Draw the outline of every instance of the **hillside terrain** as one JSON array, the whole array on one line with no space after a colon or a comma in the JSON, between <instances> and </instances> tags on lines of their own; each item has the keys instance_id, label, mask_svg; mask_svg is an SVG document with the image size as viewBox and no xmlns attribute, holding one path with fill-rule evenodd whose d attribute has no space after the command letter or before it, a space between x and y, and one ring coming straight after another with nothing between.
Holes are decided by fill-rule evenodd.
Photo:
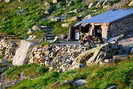
<instances>
[{"instance_id":1,"label":"hillside terrain","mask_svg":"<svg viewBox=\"0 0 133 89\"><path fill-rule=\"evenodd\" d=\"M17 85L11 87L6 89L53 89L51 88L60 89L111 89L113 88L107 88L113 86L117 87L112 89L132 89L133 87L133 63L133 59L130 59L116 64L104 65L92 65L88 67L83 68L62 73L56 72L48 72L48 69L42 66L34 64L26 65L18 67L12 67L7 70L6 69L5 75L6 73L6 81L12 81L20 79L20 74L23 74L24 80L21 81L17 83ZM73 82L80 79L82 79L86 81L86 83L81 86L73 84L75 83Z\"/></svg>"},{"instance_id":2,"label":"hillside terrain","mask_svg":"<svg viewBox=\"0 0 133 89\"><path fill-rule=\"evenodd\" d=\"M91 64L87 66L81 66L81 68L71 69L71 61L76 61L72 60L77 57L83 50L80 49L81 45L76 48L75 44L70 50L66 51L69 47L65 46L64 48L62 47L60 51L56 50L60 47L56 46L53 53L54 60L52 60L52 56L50 62L46 60L44 64L40 64L45 61L40 59L47 59L48 50L46 52L47 47L50 43L43 41L50 28L51 33L55 36L63 37L68 36L69 30L72 26L83 19L89 18L96 15L104 12L111 9L124 8L133 8L133 0L0 0L0 89L54 89L52 88L59 89L133 89L133 49L131 54L123 57L121 61L116 61L112 63L102 64ZM31 60L28 61L28 63L20 66L13 66L13 63L12 63L16 50L21 43L19 40L34 39L35 42L39 40L39 46L35 46L32 51L30 47L27 54ZM10 42L1 40L1 35L6 35L17 38L17 41L9 43ZM69 53L73 53L71 56L74 56L70 62L66 63L66 60L62 61L58 58L69 59L70 57ZM27 47L23 47L18 50L24 49ZM60 55L56 55L58 51ZM8 59L8 62L3 59ZM20 56L22 54L18 52ZM32 52L30 55L28 52ZM54 63L58 63L55 66ZM65 68L67 69L62 70L61 69ZM123 43L123 41L120 42Z\"/></svg>"},{"instance_id":3,"label":"hillside terrain","mask_svg":"<svg viewBox=\"0 0 133 89\"><path fill-rule=\"evenodd\" d=\"M21 38L27 38L27 36L26 32L35 25L39 25L48 26L52 27L54 29L53 31L56 35L59 34L66 34L68 31L69 27L86 16L90 15L93 16L103 12L109 9L114 4L119 2L119 0L113 0L105 3L103 2L92 0L65 0L67 1L61 0L62 1L54 0L58 2L52 3L55 1L49 0L19 0L8 0L10 1L9 3L1 2L0 5L0 14L1 12L0 19L1 20L0 27L0 32L3 32L9 34L15 35ZM122 1L124 5L122 7L122 5L120 6L121 3L114 5L114 9L117 6L121 8L127 6L127 3L126 3ZM41 33L43 32L38 32L35 34L41 36Z\"/></svg>"}]
</instances>

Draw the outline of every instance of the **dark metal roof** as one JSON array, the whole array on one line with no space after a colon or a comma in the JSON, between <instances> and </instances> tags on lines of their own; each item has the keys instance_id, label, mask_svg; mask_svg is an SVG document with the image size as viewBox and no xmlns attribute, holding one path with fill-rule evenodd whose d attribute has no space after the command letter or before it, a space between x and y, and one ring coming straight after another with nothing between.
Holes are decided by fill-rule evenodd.
<instances>
[{"instance_id":1,"label":"dark metal roof","mask_svg":"<svg viewBox=\"0 0 133 89\"><path fill-rule=\"evenodd\" d=\"M83 20L77 23L77 24L86 23L111 23L120 19L124 18L125 17L133 14L133 8L128 8L130 9L118 9L110 10L106 12L96 16L92 17L93 18Z\"/></svg>"}]
</instances>

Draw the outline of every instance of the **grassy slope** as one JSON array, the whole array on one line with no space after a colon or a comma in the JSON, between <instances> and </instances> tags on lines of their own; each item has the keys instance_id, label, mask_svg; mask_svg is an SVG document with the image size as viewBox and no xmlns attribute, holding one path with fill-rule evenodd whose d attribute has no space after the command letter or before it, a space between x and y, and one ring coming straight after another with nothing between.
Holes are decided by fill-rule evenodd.
<instances>
[{"instance_id":1,"label":"grassy slope","mask_svg":"<svg viewBox=\"0 0 133 89\"><path fill-rule=\"evenodd\" d=\"M66 22L68 21L62 22L58 22L50 21L50 17L53 16L60 16L64 15L68 16L66 18L68 19L74 16L78 16L82 15L83 17L91 13L93 15L100 13L104 11L104 9L98 9L94 8L88 9L81 11L78 13L67 13L73 10L79 8L83 8L87 6L85 4L80 2L80 0L74 0L72 6L67 6L67 5L64 1L60 1L58 4L54 4L52 8L51 8L53 12L49 15L48 16L43 13L47 10L47 6L45 6L46 2L51 2L51 0L21 0L21 2L19 2L16 0L12 0L12 2L8 3L0 3L0 32L4 32L10 34L12 34L18 36L22 38L26 38L27 37L26 33L30 27L31 28L33 25L40 24L50 26L52 26L54 29L54 33L57 34L67 34L69 28L67 27L61 27L61 24L64 23L68 23L72 25L76 21L72 22ZM21 14L16 14L20 11L22 11Z\"/></svg>"},{"instance_id":2,"label":"grassy slope","mask_svg":"<svg viewBox=\"0 0 133 89\"><path fill-rule=\"evenodd\" d=\"M66 80L73 80L83 78L87 80L87 84L83 86L78 87L70 85L61 86L53 87L56 89L68 89L72 88L81 89L87 89L91 88L96 89L104 89L108 86L112 84L115 84L117 87L117 89L132 89L133 87L133 59L130 59L116 64L102 65L91 65L88 67L83 68L81 69L73 70L66 72L62 73L54 72L47 72L45 68L43 69L39 66L34 67L36 66L34 64L29 66L27 65L26 67L24 66L19 67L11 68L6 71L7 77L5 77L9 80L12 80L17 79L18 74L22 72L23 71L26 76L36 75L37 78L36 78L32 80L29 78L25 80L24 80L15 86L14 86L8 89L52 89L55 82L62 82ZM38 67L39 69L41 71L38 71ZM35 72L32 71L34 70ZM39 77L38 75L39 73ZM37 71L39 72L36 72Z\"/></svg>"},{"instance_id":3,"label":"grassy slope","mask_svg":"<svg viewBox=\"0 0 133 89\"><path fill-rule=\"evenodd\" d=\"M49 15L44 14L44 12L48 9L48 5L47 7L46 2L50 2L49 3L53 0L21 0L21 2L18 2L18 0L12 0L12 2L8 3L0 3L0 32L4 32L10 34L12 34L18 36L22 38L26 38L27 37L26 33L30 27L31 28L33 25L37 25L39 24L53 27L54 31L54 33L58 35L59 34L67 34L68 30L70 26L68 27L61 27L61 24L64 23L68 23L71 25L72 25L78 21L68 21L60 22L52 21L50 20L52 16L66 16L66 20L67 20L74 16L81 16L81 18L82 18L87 15L90 14L93 16L103 12L107 10L108 9L102 8L97 8L94 6L91 8L86 8L89 6L85 5L87 4L80 1L82 0L73 0L72 4L69 7L67 2L66 4L65 1L66 0L61 0L59 3L55 4L54 3L50 9L52 10L52 13ZM113 0L109 3L112 4L116 3L121 0ZM83 10L79 10L79 12L77 13L71 11L74 11L76 9L82 9L80 8L84 8ZM90 0L93 2L96 0ZM17 14L19 12L22 14ZM39 34L40 36L40 33Z\"/></svg>"},{"instance_id":4,"label":"grassy slope","mask_svg":"<svg viewBox=\"0 0 133 89\"><path fill-rule=\"evenodd\" d=\"M17 2L19 1L15 0L10 3L4 4L6 3L0 3L0 14L1 12L0 19L1 20L0 24L1 28L0 26L0 31L3 32L10 34L15 34L13 35L21 36L23 39L26 35L26 31L34 24L36 24L37 20L39 19L41 15L40 10L41 10L40 5L40 0L36 0L32 1L26 0L22 2ZM25 11L21 13L23 14L17 14L18 11L22 10L21 8L25 9L23 10Z\"/></svg>"}]
</instances>

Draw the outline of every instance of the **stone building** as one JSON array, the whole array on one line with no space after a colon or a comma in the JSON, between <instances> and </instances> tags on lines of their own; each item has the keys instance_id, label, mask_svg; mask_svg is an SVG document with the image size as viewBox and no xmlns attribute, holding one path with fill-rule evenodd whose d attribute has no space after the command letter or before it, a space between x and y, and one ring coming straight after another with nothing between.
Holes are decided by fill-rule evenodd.
<instances>
[{"instance_id":1,"label":"stone building","mask_svg":"<svg viewBox=\"0 0 133 89\"><path fill-rule=\"evenodd\" d=\"M133 8L126 8L122 9L116 9L110 10L106 12L99 15L93 17L89 19L85 19L79 22L73 26L70 30L70 35L69 33L70 39L71 40L80 40L80 36L83 32L83 34L86 33L95 37L100 34L102 39L105 39L106 40L112 37L119 36L117 35L123 34L127 34L133 32Z\"/></svg>"}]
</instances>

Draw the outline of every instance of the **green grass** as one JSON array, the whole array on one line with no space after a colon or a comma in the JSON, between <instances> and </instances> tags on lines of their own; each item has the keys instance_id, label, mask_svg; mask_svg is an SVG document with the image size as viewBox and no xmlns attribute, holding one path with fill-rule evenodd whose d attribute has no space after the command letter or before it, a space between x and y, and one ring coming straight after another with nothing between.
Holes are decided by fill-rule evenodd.
<instances>
[{"instance_id":1,"label":"green grass","mask_svg":"<svg viewBox=\"0 0 133 89\"><path fill-rule=\"evenodd\" d=\"M6 73L5 77L6 75L6 80L16 80L20 78L20 74L23 72L26 77L30 79L33 77L33 78L39 76L48 71L48 69L41 65L35 64L27 64L29 65L18 66L20 67L15 66L11 67L7 70L6 69L5 75Z\"/></svg>"},{"instance_id":2,"label":"green grass","mask_svg":"<svg viewBox=\"0 0 133 89\"><path fill-rule=\"evenodd\" d=\"M86 6L85 4L80 2L80 0L74 0L73 5L71 6L67 6L67 4L63 1L61 1L57 4L55 4L50 8L54 11L49 15L45 15L44 13L47 9L47 7L45 5L46 2L51 2L51 0L23 0L20 2L16 1L18 0L13 0L12 2L8 3L0 3L0 32L4 32L8 34L15 35L21 38L25 39L29 36L25 33L27 33L28 29L32 27L34 25L38 25L38 24L47 26L51 26L54 30L54 34L58 35L59 34L67 34L69 29L70 28L65 28L61 27L61 24L65 22L56 22L50 21L49 17L54 16L61 16L66 15L67 20L68 19L74 16L81 16L83 17L89 14L94 15L104 12L106 10L94 8L84 10L78 13L67 13L69 12L76 9L81 8L87 7ZM76 23L77 22L68 22L72 25ZM38 33L36 33L39 38L38 34L39 35L41 35L39 31ZM19 11L20 13L21 14L17 14ZM97 11L92 11L93 9ZM21 10L23 12L20 12ZM45 19L47 20L42 20Z\"/></svg>"},{"instance_id":3,"label":"green grass","mask_svg":"<svg viewBox=\"0 0 133 89\"><path fill-rule=\"evenodd\" d=\"M5 32L9 34L13 34L14 35L22 37L20 38L24 38L26 37L26 33L29 28L33 26L32 25L36 24L37 20L39 19L41 15L40 10L41 10L39 1L35 0L32 2L25 1L18 3L20 2L14 1L10 2L12 3L6 4L0 3L1 8L0 13L3 13L0 16L0 21L1 19L0 26L1 26L0 30L1 32ZM17 12L21 11L19 10L24 10L21 14L17 14Z\"/></svg>"},{"instance_id":4,"label":"green grass","mask_svg":"<svg viewBox=\"0 0 133 89\"><path fill-rule=\"evenodd\" d=\"M40 72L43 74L40 75L36 77L38 78L31 80L32 79L27 79L22 81L16 85L8 89L52 89L54 84L60 82L60 83L65 81L66 80L74 80L82 78L87 80L87 84L86 84L82 86L78 86L78 87L67 84L63 86L54 86L55 89L90 89L105 89L110 85L115 84L117 87L117 89L132 89L133 87L133 60L131 59L115 64L97 65L91 65L87 67L79 69L73 70L69 70L71 71L61 73L55 72ZM21 69L21 68L24 70L22 71L28 70L30 74L32 72L33 72L33 69L29 71L26 66L23 67L18 67L18 69L11 70L7 70L8 77L10 76L14 76L19 73L17 72L22 70ZM30 66L35 66L33 65L27 65ZM33 67L28 67L31 68L35 68ZM34 69L35 72L37 70L35 69ZM41 73L39 72L37 72L37 73Z\"/></svg>"}]
</instances>

